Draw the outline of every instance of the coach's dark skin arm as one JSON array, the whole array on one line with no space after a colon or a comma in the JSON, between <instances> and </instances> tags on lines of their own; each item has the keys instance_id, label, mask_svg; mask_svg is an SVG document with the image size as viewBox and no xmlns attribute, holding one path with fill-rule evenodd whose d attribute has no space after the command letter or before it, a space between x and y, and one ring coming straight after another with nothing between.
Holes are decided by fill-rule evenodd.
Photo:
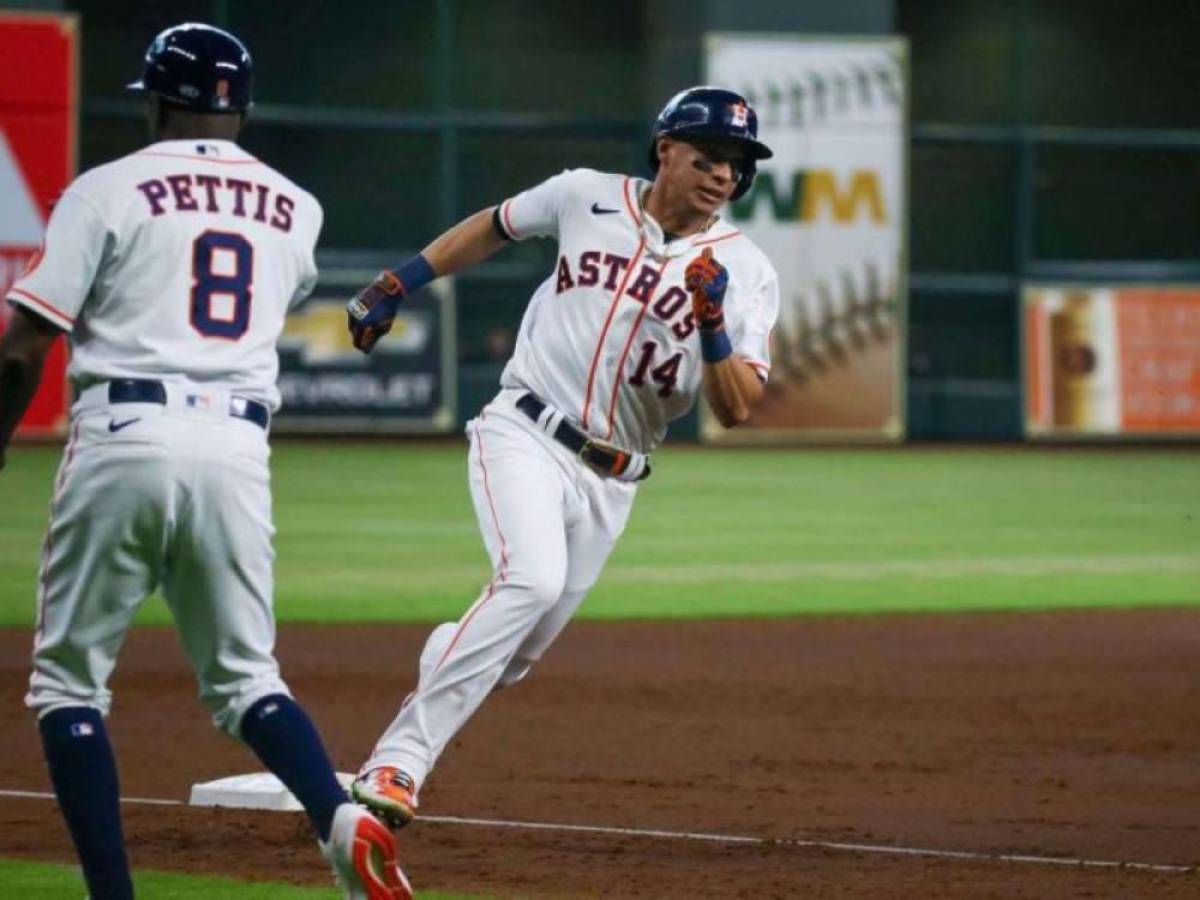
<instances>
[{"instance_id":1,"label":"coach's dark skin arm","mask_svg":"<svg viewBox=\"0 0 1200 900\"><path fill-rule=\"evenodd\" d=\"M447 275L482 262L510 243L499 235L493 223L493 208L489 207L470 216L440 235L423 250L422 254L438 276Z\"/></svg>"},{"instance_id":2,"label":"coach's dark skin arm","mask_svg":"<svg viewBox=\"0 0 1200 900\"><path fill-rule=\"evenodd\" d=\"M730 355L720 362L704 364L702 382L705 397L718 420L724 427L731 428L745 423L754 407L763 399L764 387L756 371L747 361L736 355Z\"/></svg>"},{"instance_id":3,"label":"coach's dark skin arm","mask_svg":"<svg viewBox=\"0 0 1200 900\"><path fill-rule=\"evenodd\" d=\"M55 340L61 333L60 329L23 307L16 306L8 328L0 342L0 469L4 469L6 449L17 425L27 409L40 383L45 358Z\"/></svg>"}]
</instances>

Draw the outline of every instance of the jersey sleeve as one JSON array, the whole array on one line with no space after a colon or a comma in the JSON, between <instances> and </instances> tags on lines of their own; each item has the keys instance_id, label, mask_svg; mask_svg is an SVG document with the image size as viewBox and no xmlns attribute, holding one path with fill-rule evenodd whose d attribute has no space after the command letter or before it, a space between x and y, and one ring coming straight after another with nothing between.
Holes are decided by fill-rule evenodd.
<instances>
[{"instance_id":1,"label":"jersey sleeve","mask_svg":"<svg viewBox=\"0 0 1200 900\"><path fill-rule=\"evenodd\" d=\"M560 220L571 185L573 172L567 170L505 201L496 210L495 221L503 236L513 241L521 241L531 237L558 237Z\"/></svg>"},{"instance_id":2,"label":"jersey sleeve","mask_svg":"<svg viewBox=\"0 0 1200 900\"><path fill-rule=\"evenodd\" d=\"M778 316L780 300L778 278L774 271L768 271L759 283L746 307L746 315L741 318L731 336L734 352L746 360L756 371L763 382L767 381L770 368L770 337Z\"/></svg>"},{"instance_id":3,"label":"jersey sleeve","mask_svg":"<svg viewBox=\"0 0 1200 900\"><path fill-rule=\"evenodd\" d=\"M31 267L10 289L6 297L10 303L24 307L65 331L70 332L89 294L106 251L114 236L94 203L77 193L68 190L55 205L48 224L42 248Z\"/></svg>"},{"instance_id":4,"label":"jersey sleeve","mask_svg":"<svg viewBox=\"0 0 1200 900\"><path fill-rule=\"evenodd\" d=\"M312 240L306 243L302 254L299 279L290 301L289 308L294 308L310 295L317 285L319 278L319 273L315 258L315 253L323 222L324 213L318 201L312 198L312 202L315 210L315 224L312 230Z\"/></svg>"}]
</instances>

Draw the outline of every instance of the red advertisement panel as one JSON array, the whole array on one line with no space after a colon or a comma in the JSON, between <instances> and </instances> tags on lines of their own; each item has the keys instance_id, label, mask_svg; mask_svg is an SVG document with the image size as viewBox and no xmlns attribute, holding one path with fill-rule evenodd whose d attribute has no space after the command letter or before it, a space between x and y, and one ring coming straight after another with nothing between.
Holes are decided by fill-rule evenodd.
<instances>
[{"instance_id":1,"label":"red advertisement panel","mask_svg":"<svg viewBox=\"0 0 1200 900\"><path fill-rule=\"evenodd\" d=\"M1181 289L1126 289L1118 292L1120 299L1117 310L1121 349L1122 423L1124 430L1135 432L1200 432L1200 291Z\"/></svg>"},{"instance_id":2,"label":"red advertisement panel","mask_svg":"<svg viewBox=\"0 0 1200 900\"><path fill-rule=\"evenodd\" d=\"M1026 428L1031 436L1135 435L1200 436L1200 287L1159 287L1090 286L1034 286L1026 290L1024 327Z\"/></svg>"},{"instance_id":3,"label":"red advertisement panel","mask_svg":"<svg viewBox=\"0 0 1200 900\"><path fill-rule=\"evenodd\" d=\"M0 298L20 275L39 248L51 207L74 175L76 167L76 142L78 57L76 19L71 16L36 13L0 12L0 59L5 59L4 76L0 81ZM67 351L65 341L59 340L48 358L42 385L17 434L30 435L59 433L64 426L69 402L66 380ZM0 334L6 327L12 308L0 302Z\"/></svg>"}]
</instances>

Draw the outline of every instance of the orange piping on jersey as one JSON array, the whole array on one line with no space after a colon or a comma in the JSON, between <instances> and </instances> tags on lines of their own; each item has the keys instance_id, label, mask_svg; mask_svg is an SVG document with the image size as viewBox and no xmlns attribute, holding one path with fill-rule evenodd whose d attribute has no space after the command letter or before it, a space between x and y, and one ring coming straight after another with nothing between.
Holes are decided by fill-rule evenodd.
<instances>
[{"instance_id":1,"label":"orange piping on jersey","mask_svg":"<svg viewBox=\"0 0 1200 900\"><path fill-rule=\"evenodd\" d=\"M75 455L82 419L76 418L65 452L65 460L54 487L54 491L50 506L50 516L43 545L43 559L40 573L34 643L35 648L40 641L44 628L44 617L49 586L49 571L53 553L53 542L54 524L57 514L57 507L65 488Z\"/></svg>"},{"instance_id":2,"label":"orange piping on jersey","mask_svg":"<svg viewBox=\"0 0 1200 900\"><path fill-rule=\"evenodd\" d=\"M180 159L188 159L229 165L250 164L261 164L261 161L253 158L247 159L223 159L219 157L195 154L179 154L150 151L145 151L135 154L139 156L149 156Z\"/></svg>"},{"instance_id":3,"label":"orange piping on jersey","mask_svg":"<svg viewBox=\"0 0 1200 900\"><path fill-rule=\"evenodd\" d=\"M692 245L693 247L697 247L709 244L713 244L722 241L738 236L742 233L736 229L734 232L717 238L699 241L695 241Z\"/></svg>"},{"instance_id":4,"label":"orange piping on jersey","mask_svg":"<svg viewBox=\"0 0 1200 900\"><path fill-rule=\"evenodd\" d=\"M44 237L39 247L30 257L25 264L25 268L20 278L23 279L32 275L40 266L45 257L45 241Z\"/></svg>"},{"instance_id":5,"label":"orange piping on jersey","mask_svg":"<svg viewBox=\"0 0 1200 900\"><path fill-rule=\"evenodd\" d=\"M479 462L483 477L484 488L494 525L501 544L501 558L499 570L493 577L487 588L486 593L464 618L434 668L435 673L441 667L478 611L491 599L498 583L502 583L506 579L508 565L506 543L499 521L490 487L490 483L484 457L484 441L480 431L476 430L475 435L479 442ZM485 412L480 415L481 420L486 418Z\"/></svg>"},{"instance_id":6,"label":"orange piping on jersey","mask_svg":"<svg viewBox=\"0 0 1200 900\"><path fill-rule=\"evenodd\" d=\"M10 289L10 293L19 295L27 299L60 317L73 325L75 321L74 318L59 310L47 301L24 289L14 287Z\"/></svg>"},{"instance_id":7,"label":"orange piping on jersey","mask_svg":"<svg viewBox=\"0 0 1200 900\"><path fill-rule=\"evenodd\" d=\"M631 178L626 175L622 187L623 198L627 209L635 227L640 228L641 221L635 210L635 206L631 202L629 198L629 186L632 182Z\"/></svg>"},{"instance_id":8,"label":"orange piping on jersey","mask_svg":"<svg viewBox=\"0 0 1200 900\"><path fill-rule=\"evenodd\" d=\"M626 270L625 274L616 291L597 343L596 348L590 368L581 420L584 429L588 429L588 419L596 370L606 337L616 309L627 285L629 279L643 251L645 244L645 237L640 237L635 253Z\"/></svg>"},{"instance_id":9,"label":"orange piping on jersey","mask_svg":"<svg viewBox=\"0 0 1200 900\"><path fill-rule=\"evenodd\" d=\"M511 199L505 201L501 207L501 214L506 228L510 236L514 239L520 239L518 232L513 228L509 211L511 203Z\"/></svg>"},{"instance_id":10,"label":"orange piping on jersey","mask_svg":"<svg viewBox=\"0 0 1200 900\"><path fill-rule=\"evenodd\" d=\"M648 299L636 319L631 329L616 369L608 414L608 422L605 440L610 440L614 431L615 413L619 389L622 383L624 367L634 339L650 305L650 299ZM659 270L660 282L661 285L662 276L670 262L669 258L664 260Z\"/></svg>"}]
</instances>

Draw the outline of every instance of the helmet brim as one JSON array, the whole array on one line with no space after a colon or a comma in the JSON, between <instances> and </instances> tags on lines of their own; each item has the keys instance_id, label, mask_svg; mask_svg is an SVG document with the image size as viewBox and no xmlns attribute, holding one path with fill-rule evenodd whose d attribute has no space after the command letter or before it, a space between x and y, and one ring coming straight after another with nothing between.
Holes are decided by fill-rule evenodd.
<instances>
[{"instance_id":1,"label":"helmet brim","mask_svg":"<svg viewBox=\"0 0 1200 900\"><path fill-rule=\"evenodd\" d=\"M744 139L743 141L751 152L752 158L757 161L769 159L773 157L773 151L763 143L753 139Z\"/></svg>"},{"instance_id":2,"label":"helmet brim","mask_svg":"<svg viewBox=\"0 0 1200 900\"><path fill-rule=\"evenodd\" d=\"M661 131L655 138L667 137L686 141L690 139L705 140L725 140L735 142L744 147L748 152L748 157L755 161L773 158L773 151L763 143L753 138L739 136L721 132L716 132L708 128L684 128Z\"/></svg>"}]
</instances>

